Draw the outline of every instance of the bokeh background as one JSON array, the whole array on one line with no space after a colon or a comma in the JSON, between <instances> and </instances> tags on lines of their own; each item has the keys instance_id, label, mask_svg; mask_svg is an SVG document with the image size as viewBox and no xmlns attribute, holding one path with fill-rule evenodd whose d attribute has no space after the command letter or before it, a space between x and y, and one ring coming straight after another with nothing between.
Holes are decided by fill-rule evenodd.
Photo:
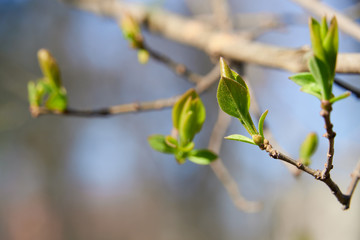
<instances>
[{"instance_id":1,"label":"bokeh background","mask_svg":"<svg viewBox=\"0 0 360 240\"><path fill-rule=\"evenodd\" d=\"M222 159L247 199L264 202L264 210L251 214L238 211L209 167L189 163L179 166L172 157L154 151L147 145L147 136L154 133L167 134L171 131L171 109L122 115L105 118L87 118L48 116L32 119L29 113L27 99L27 82L41 77L36 56L37 49L48 48L60 63L64 84L68 91L69 105L74 108L89 109L137 101L147 101L181 94L191 85L154 60L145 65L138 64L136 52L128 47L115 21L88 13L54 0L0 0L0 240L122 240L132 239L163 240L204 239L208 240L229 239L360 239L360 190L356 190L350 210L344 211L325 185L305 175L296 180L284 166L256 148L242 143L225 141L221 153ZM246 64L245 73L252 84L262 110L269 109L267 122L276 139L290 155L297 157L299 146L309 131L316 131L320 137L324 132L317 99L300 92L298 86L287 79L290 73ZM310 43L306 22L307 14L293 2L284 0L265 1L261 0L243 1L228 0L231 14L262 12L280 14L287 25L283 28L263 33L257 41L291 47L298 47ZM335 104L332 117L336 132L335 167L332 176L345 190L350 180L349 175L360 157L359 138L359 101L354 96ZM208 56L196 49L173 42L145 31L146 42L153 48L186 65L195 72L205 74L214 66ZM137 1L188 16L211 12L209 0L188 1L167 0L163 1ZM201 96L207 109L207 120L202 131L196 138L196 146L206 147L213 126L217 118L216 85ZM353 38L340 34L340 52L358 52L360 45ZM322 168L328 142L322 139L314 159L314 168ZM328 0L328 4L340 10L345 10L357 2L349 0L343 1ZM354 75L338 75L342 80L360 88L359 76ZM246 133L241 125L234 119L227 133ZM342 93L342 89L335 87L335 93Z\"/></svg>"}]
</instances>

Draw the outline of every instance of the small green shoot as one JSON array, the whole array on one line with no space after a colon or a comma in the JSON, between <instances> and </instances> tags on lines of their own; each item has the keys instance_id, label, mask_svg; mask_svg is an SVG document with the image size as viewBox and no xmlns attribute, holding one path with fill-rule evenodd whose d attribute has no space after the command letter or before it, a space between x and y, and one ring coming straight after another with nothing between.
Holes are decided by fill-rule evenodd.
<instances>
[{"instance_id":1,"label":"small green shoot","mask_svg":"<svg viewBox=\"0 0 360 240\"><path fill-rule=\"evenodd\" d=\"M195 145L193 141L194 137L201 129L206 117L206 113L205 108L200 98L194 89L190 89L181 96L174 106L172 112L173 127L177 130L178 134L177 139L172 136L153 135L148 138L149 144L155 150L164 153L174 154L176 161L180 164L185 163L187 159L197 164L204 165L208 164L217 159L217 155L211 151L206 149L194 149Z\"/></svg>"}]
</instances>

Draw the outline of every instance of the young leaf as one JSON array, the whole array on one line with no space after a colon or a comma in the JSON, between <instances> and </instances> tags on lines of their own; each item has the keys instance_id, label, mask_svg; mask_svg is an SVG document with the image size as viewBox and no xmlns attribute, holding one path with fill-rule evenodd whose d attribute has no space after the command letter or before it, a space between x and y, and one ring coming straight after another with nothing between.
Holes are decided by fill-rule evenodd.
<instances>
[{"instance_id":1,"label":"young leaf","mask_svg":"<svg viewBox=\"0 0 360 240\"><path fill-rule=\"evenodd\" d=\"M338 35L338 30L337 21L335 17L333 17L331 21L330 27L326 36L323 41L323 47L327 57L327 62L331 71L332 78L333 76L334 78L336 64L336 60L338 51L338 43L339 39Z\"/></svg>"},{"instance_id":2,"label":"young leaf","mask_svg":"<svg viewBox=\"0 0 360 240\"><path fill-rule=\"evenodd\" d=\"M177 148L178 144L177 140L171 136L169 135L165 137L165 141L167 145L173 148Z\"/></svg>"},{"instance_id":3,"label":"young leaf","mask_svg":"<svg viewBox=\"0 0 360 240\"><path fill-rule=\"evenodd\" d=\"M318 138L316 134L317 133L311 132L313 133L308 134L306 138L302 144L300 148L300 152L299 153L301 161L302 159L303 164L308 165L311 163L310 160L311 156L315 153L318 143Z\"/></svg>"},{"instance_id":4,"label":"young leaf","mask_svg":"<svg viewBox=\"0 0 360 240\"><path fill-rule=\"evenodd\" d=\"M194 142L189 142L188 144L182 147L181 146L181 151L182 151L186 153L191 151L191 149L192 151L195 145Z\"/></svg>"},{"instance_id":5,"label":"young leaf","mask_svg":"<svg viewBox=\"0 0 360 240\"><path fill-rule=\"evenodd\" d=\"M179 129L179 124L181 115L183 108L184 105L188 98L191 97L194 99L198 96L195 90L193 89L189 89L188 91L183 94L175 104L173 107L172 111L172 115L173 125L176 129Z\"/></svg>"},{"instance_id":6,"label":"young leaf","mask_svg":"<svg viewBox=\"0 0 360 240\"><path fill-rule=\"evenodd\" d=\"M332 81L330 74L329 67L322 61L318 58L314 56L312 56L309 60L309 69L321 90L321 95L323 100L329 100L331 96L332 92Z\"/></svg>"},{"instance_id":7,"label":"young leaf","mask_svg":"<svg viewBox=\"0 0 360 240\"><path fill-rule=\"evenodd\" d=\"M234 135L230 135L226 137L225 138L225 139L239 141L252 144L256 145L254 141L252 140L254 139L251 139L245 136L237 134L232 134Z\"/></svg>"},{"instance_id":8,"label":"young leaf","mask_svg":"<svg viewBox=\"0 0 360 240\"><path fill-rule=\"evenodd\" d=\"M320 25L315 19L311 18L310 17L309 23L310 35L312 47L313 51L315 56L323 61L326 61L326 58L324 50L322 44L322 42L320 30Z\"/></svg>"},{"instance_id":9,"label":"young leaf","mask_svg":"<svg viewBox=\"0 0 360 240\"><path fill-rule=\"evenodd\" d=\"M323 41L324 40L326 35L328 31L328 28L326 16L323 16L321 21L320 28L321 41Z\"/></svg>"},{"instance_id":10,"label":"young leaf","mask_svg":"<svg viewBox=\"0 0 360 240\"><path fill-rule=\"evenodd\" d=\"M331 104L332 104L338 101L346 98L350 96L351 94L352 93L348 91L344 93L340 95L339 95L336 97L334 97L329 100Z\"/></svg>"},{"instance_id":11,"label":"young leaf","mask_svg":"<svg viewBox=\"0 0 360 240\"><path fill-rule=\"evenodd\" d=\"M38 52L38 59L40 67L44 75L46 80L50 83L53 88L58 89L61 87L61 83L60 72L56 61L48 50L44 49L40 49Z\"/></svg>"},{"instance_id":12,"label":"young leaf","mask_svg":"<svg viewBox=\"0 0 360 240\"><path fill-rule=\"evenodd\" d=\"M197 150L193 150L188 153L187 158L191 161L197 164L203 165L207 165L209 164L218 158L218 157L216 154L209 150L205 149L201 149Z\"/></svg>"},{"instance_id":13,"label":"young leaf","mask_svg":"<svg viewBox=\"0 0 360 240\"><path fill-rule=\"evenodd\" d=\"M148 137L148 141L150 146L155 150L164 153L171 154L175 153L175 151L176 149L166 143L165 136L161 135L152 135Z\"/></svg>"},{"instance_id":14,"label":"young leaf","mask_svg":"<svg viewBox=\"0 0 360 240\"><path fill-rule=\"evenodd\" d=\"M64 91L53 91L49 96L46 102L46 107L51 110L63 111L66 109L67 105L67 101L66 92Z\"/></svg>"},{"instance_id":15,"label":"young leaf","mask_svg":"<svg viewBox=\"0 0 360 240\"><path fill-rule=\"evenodd\" d=\"M264 137L263 130L264 121L268 113L268 110L266 110L261 116L259 120L258 126L258 130L261 136Z\"/></svg>"},{"instance_id":16,"label":"young leaf","mask_svg":"<svg viewBox=\"0 0 360 240\"><path fill-rule=\"evenodd\" d=\"M250 135L257 134L257 131L252 121L251 117L249 113L250 97L248 90L241 85L241 84L234 80L230 79L226 77L221 77L218 88L217 95L219 105L222 110L226 113L234 117L238 118L250 134Z\"/></svg>"},{"instance_id":17,"label":"young leaf","mask_svg":"<svg viewBox=\"0 0 360 240\"><path fill-rule=\"evenodd\" d=\"M300 90L307 93L311 94L315 96L321 100L321 90L318 83L314 78L312 74L308 72L303 72L305 73L299 73L294 75L288 78L291 80L302 87Z\"/></svg>"},{"instance_id":18,"label":"young leaf","mask_svg":"<svg viewBox=\"0 0 360 240\"><path fill-rule=\"evenodd\" d=\"M38 107L40 104L40 99L36 88L36 84L32 81L31 80L28 84L28 96L29 102L31 107Z\"/></svg>"}]
</instances>

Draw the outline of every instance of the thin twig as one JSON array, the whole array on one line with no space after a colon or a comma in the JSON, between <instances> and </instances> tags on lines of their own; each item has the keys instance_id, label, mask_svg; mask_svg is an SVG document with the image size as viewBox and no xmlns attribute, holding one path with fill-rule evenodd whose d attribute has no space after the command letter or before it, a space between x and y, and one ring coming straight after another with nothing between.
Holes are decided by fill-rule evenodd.
<instances>
[{"instance_id":1,"label":"thin twig","mask_svg":"<svg viewBox=\"0 0 360 240\"><path fill-rule=\"evenodd\" d=\"M261 149L269 153L269 156L275 159L278 159L286 162L309 174L314 177L318 180L324 182L330 189L339 202L344 206L344 210L348 209L350 205L350 201L357 183L359 180L360 162L353 173L351 182L346 194L343 194L337 184L333 181L329 175L325 178L322 177L323 173L319 170L315 170L288 156L276 150L270 145L269 141L265 139L264 144Z\"/></svg>"},{"instance_id":2,"label":"thin twig","mask_svg":"<svg viewBox=\"0 0 360 240\"><path fill-rule=\"evenodd\" d=\"M336 16L338 23L340 29L344 32L353 37L359 41L360 41L360 25L355 22L347 16L336 10L319 1L309 0L292 0L304 8L305 8L312 13L320 17L325 16L323 15L330 16Z\"/></svg>"},{"instance_id":3,"label":"thin twig","mask_svg":"<svg viewBox=\"0 0 360 240\"><path fill-rule=\"evenodd\" d=\"M257 212L262 208L262 204L257 202L251 202L245 199L242 195L236 182L230 174L226 168L221 158L219 158L210 164L213 171L217 177L222 183L226 189L234 204L237 208L243 211L248 212ZM218 117L217 121L214 126L210 139L209 143L208 148L217 154L219 154L224 136L227 129L231 121L231 117L219 109Z\"/></svg>"},{"instance_id":4,"label":"thin twig","mask_svg":"<svg viewBox=\"0 0 360 240\"><path fill-rule=\"evenodd\" d=\"M172 107L181 95L163 99L158 99L153 101L137 102L112 106L104 108L92 110L83 110L73 109L69 108L62 112L54 110L50 110L45 107L31 107L30 111L33 117L37 117L43 115L60 115L64 116L87 117L103 117L134 112L146 111L153 110L158 110L169 107ZM202 77L200 81L195 85L195 90L200 94L207 90L213 84L218 81L220 73L218 65L215 65L209 73Z\"/></svg>"},{"instance_id":5,"label":"thin twig","mask_svg":"<svg viewBox=\"0 0 360 240\"><path fill-rule=\"evenodd\" d=\"M333 125L331 122L330 118L330 114L332 110L332 107L330 102L325 100L322 100L321 105L322 111L321 109L320 115L324 118L325 124L326 133L323 135L328 139L329 145L327 155L327 162L323 171L322 170L321 178L324 179L328 178L330 176L330 172L333 167L334 146L334 139L336 135L336 134L333 130Z\"/></svg>"},{"instance_id":6,"label":"thin twig","mask_svg":"<svg viewBox=\"0 0 360 240\"><path fill-rule=\"evenodd\" d=\"M351 175L352 180L351 181L347 190L346 195L350 196L349 197L349 200L347 206L346 204L345 209L348 209L350 204L351 199L353 195L355 189L360 179L360 162L359 160L355 168Z\"/></svg>"},{"instance_id":7,"label":"thin twig","mask_svg":"<svg viewBox=\"0 0 360 240\"><path fill-rule=\"evenodd\" d=\"M112 0L62 0L80 8L94 13L108 16L116 19L120 19L122 13L126 12L139 22L145 24L151 32L158 33L169 39L191 46L196 47L206 52L210 55L220 55L227 58L248 63L258 64L263 66L282 69L294 72L302 72L308 70L307 65L308 58L311 56L309 48L303 48L295 49L269 45L252 41L240 34L220 32L212 27L211 25L159 9L155 11L140 4L128 3ZM360 73L360 53L347 53L338 55L336 67L336 72L349 73Z\"/></svg>"},{"instance_id":8,"label":"thin twig","mask_svg":"<svg viewBox=\"0 0 360 240\"><path fill-rule=\"evenodd\" d=\"M352 94L353 95L357 97L358 98L360 98L360 89L356 89L356 88L344 82L337 78L335 78L334 81L334 83L340 87L351 92Z\"/></svg>"},{"instance_id":9,"label":"thin twig","mask_svg":"<svg viewBox=\"0 0 360 240\"><path fill-rule=\"evenodd\" d=\"M194 73L190 70L183 64L180 64L174 61L168 57L162 54L151 48L146 44L144 43L143 48L148 51L149 55L154 59L164 64L170 69L178 75L188 80L193 83L197 83L201 81L202 76L198 75L199 74Z\"/></svg>"}]
</instances>

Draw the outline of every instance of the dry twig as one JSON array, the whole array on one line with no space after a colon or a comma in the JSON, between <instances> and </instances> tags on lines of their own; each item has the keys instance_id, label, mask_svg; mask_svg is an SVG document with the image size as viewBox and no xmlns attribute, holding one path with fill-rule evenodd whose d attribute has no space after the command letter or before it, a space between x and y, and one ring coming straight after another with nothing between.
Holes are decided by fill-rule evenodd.
<instances>
[{"instance_id":1,"label":"dry twig","mask_svg":"<svg viewBox=\"0 0 360 240\"><path fill-rule=\"evenodd\" d=\"M243 211L248 212L256 212L260 210L262 206L261 203L255 202L251 202L245 199L242 195L236 182L232 177L226 168L221 158L219 158L210 164L211 167L217 177L222 183L226 189L229 195L237 208ZM208 149L211 150L217 154L219 154L225 133L231 121L231 117L219 109L218 117L217 121L214 126L209 142Z\"/></svg>"},{"instance_id":2,"label":"dry twig","mask_svg":"<svg viewBox=\"0 0 360 240\"><path fill-rule=\"evenodd\" d=\"M120 19L122 13L126 12L139 21L147 26L151 32L158 33L168 38L181 43L201 49L211 55L220 55L227 58L247 63L257 64L268 67L277 68L294 72L300 72L307 71L307 61L311 51L307 48L293 49L259 43L250 40L242 35L219 32L210 25L159 9L155 11L140 4L128 3L112 0L62 0L85 10L117 19ZM336 71L344 73L360 73L360 54L356 53L338 54Z\"/></svg>"},{"instance_id":3,"label":"dry twig","mask_svg":"<svg viewBox=\"0 0 360 240\"><path fill-rule=\"evenodd\" d=\"M344 32L360 41L360 25L353 21L352 19L338 11L330 7L319 1L309 0L292 0L295 2L312 13L320 17L325 16L336 16L338 23L340 29Z\"/></svg>"}]
</instances>

